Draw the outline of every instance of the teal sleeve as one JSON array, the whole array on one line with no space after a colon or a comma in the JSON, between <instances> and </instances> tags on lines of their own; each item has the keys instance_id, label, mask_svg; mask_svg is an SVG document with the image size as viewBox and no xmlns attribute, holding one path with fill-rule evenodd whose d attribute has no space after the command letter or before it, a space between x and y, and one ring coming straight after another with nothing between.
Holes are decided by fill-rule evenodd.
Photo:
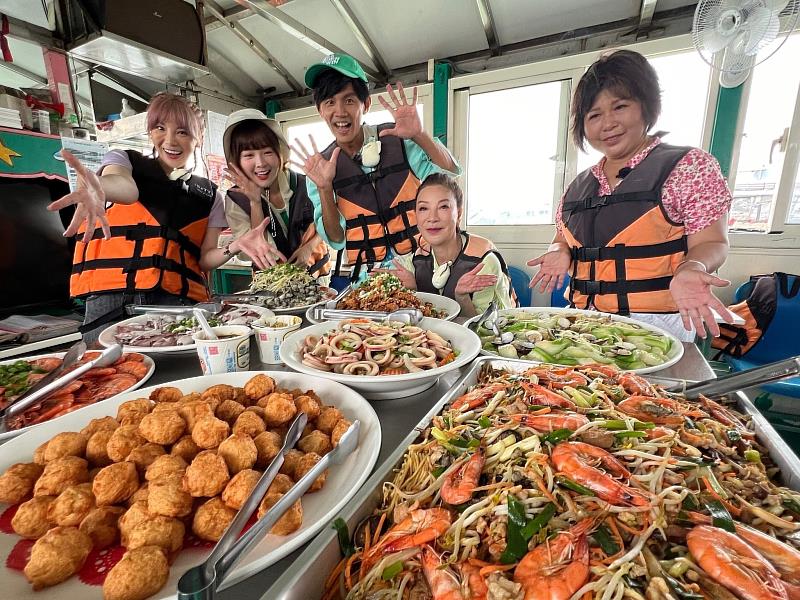
<instances>
[{"instance_id":1,"label":"teal sleeve","mask_svg":"<svg viewBox=\"0 0 800 600\"><path fill-rule=\"evenodd\" d=\"M344 238L341 242L334 242L329 239L324 228L321 203L319 193L316 184L307 177L305 179L308 197L312 203L314 212L314 220L317 232L326 243L334 250L340 250L345 248L345 242ZM346 223L344 216L339 213L339 222L344 232Z\"/></svg>"},{"instance_id":2,"label":"teal sleeve","mask_svg":"<svg viewBox=\"0 0 800 600\"><path fill-rule=\"evenodd\" d=\"M435 173L446 173L456 177L462 175L462 168L453 157L453 161L456 166L456 172L450 172L437 166L424 151L423 149L410 139L403 140L409 165L417 178L422 181L429 175ZM442 145L439 141L435 140L435 144Z\"/></svg>"}]
</instances>

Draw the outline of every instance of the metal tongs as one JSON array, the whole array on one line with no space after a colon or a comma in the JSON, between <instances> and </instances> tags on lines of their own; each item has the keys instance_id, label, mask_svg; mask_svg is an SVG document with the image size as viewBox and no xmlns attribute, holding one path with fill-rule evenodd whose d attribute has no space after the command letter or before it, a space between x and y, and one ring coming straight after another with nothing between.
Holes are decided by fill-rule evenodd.
<instances>
[{"instance_id":1,"label":"metal tongs","mask_svg":"<svg viewBox=\"0 0 800 600\"><path fill-rule=\"evenodd\" d=\"M795 356L758 367L739 372L728 374L718 378L686 385L682 392L688 399L695 399L701 395L708 396L717 396L732 392L770 383L800 374L800 356Z\"/></svg>"},{"instance_id":2,"label":"metal tongs","mask_svg":"<svg viewBox=\"0 0 800 600\"><path fill-rule=\"evenodd\" d=\"M374 321L397 321L415 325L421 322L424 316L420 310L411 308L403 308L392 312L372 311L348 310L330 309L322 307L315 307L312 314L315 320L321 321L328 320L357 319L366 319Z\"/></svg>"},{"instance_id":3,"label":"metal tongs","mask_svg":"<svg viewBox=\"0 0 800 600\"><path fill-rule=\"evenodd\" d=\"M300 413L294 420L285 437L283 446L265 471L248 498L231 523L205 562L186 571L178 582L177 593L178 600L209 600L215 598L219 586L238 561L252 549L290 507L305 494L319 475L332 464L340 464L358 445L360 422L356 419L342 437L337 446L328 453L270 508L268 512L249 529L237 539L242 529L256 510L283 463L285 454L297 443L307 422L306 413Z\"/></svg>"},{"instance_id":4,"label":"metal tongs","mask_svg":"<svg viewBox=\"0 0 800 600\"><path fill-rule=\"evenodd\" d=\"M75 369L68 372L63 372L53 380L31 392L4 409L0 413L0 434L9 431L7 424L8 420L22 413L31 406L45 398L68 383L78 378L91 369L97 367L104 367L112 364L121 357L123 350L121 345L116 344L104 350L97 358L79 366ZM69 351L71 352L76 348L74 347Z\"/></svg>"},{"instance_id":5,"label":"metal tongs","mask_svg":"<svg viewBox=\"0 0 800 600\"><path fill-rule=\"evenodd\" d=\"M163 305L126 305L126 313L130 315L141 314L161 314L184 315L193 315L193 311L198 310L202 311L204 316L208 318L217 314L223 309L223 304L219 302L207 302L189 306Z\"/></svg>"}]
</instances>

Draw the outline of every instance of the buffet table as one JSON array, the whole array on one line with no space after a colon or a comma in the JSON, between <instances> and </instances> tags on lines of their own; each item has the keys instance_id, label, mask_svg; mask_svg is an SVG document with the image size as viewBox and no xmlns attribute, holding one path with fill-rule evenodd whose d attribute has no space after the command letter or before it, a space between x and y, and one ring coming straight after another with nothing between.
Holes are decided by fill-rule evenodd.
<instances>
[{"instance_id":1,"label":"buffet table","mask_svg":"<svg viewBox=\"0 0 800 600\"><path fill-rule=\"evenodd\" d=\"M409 432L425 415L433 404L452 388L459 377L459 372L444 374L434 386L417 395L390 401L375 401L371 403L382 424L382 440L376 468L380 466ZM306 544L277 563L242 582L220 592L218 597L222 599L244 598L249 599L259 599L270 586L295 560L308 545ZM175 380L202 375L196 354L192 353L154 355L157 367L153 377L148 381L147 386L160 385ZM715 374L695 344L685 343L683 356L678 363L655 374L660 377L690 380L700 380L713 378ZM289 369L281 365L265 365L258 362L258 351L252 346L250 370L261 370L284 371Z\"/></svg>"}]
</instances>

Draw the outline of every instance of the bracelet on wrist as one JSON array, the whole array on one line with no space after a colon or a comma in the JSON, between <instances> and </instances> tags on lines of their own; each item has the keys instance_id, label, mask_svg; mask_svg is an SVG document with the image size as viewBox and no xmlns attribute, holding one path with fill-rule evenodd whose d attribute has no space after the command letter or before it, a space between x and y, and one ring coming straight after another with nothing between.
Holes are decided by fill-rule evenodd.
<instances>
[{"instance_id":1,"label":"bracelet on wrist","mask_svg":"<svg viewBox=\"0 0 800 600\"><path fill-rule=\"evenodd\" d=\"M703 270L707 273L709 272L707 266L702 262L698 260L692 259L684 259L677 265L674 272L677 273L685 264L690 263L695 263L701 266Z\"/></svg>"},{"instance_id":2,"label":"bracelet on wrist","mask_svg":"<svg viewBox=\"0 0 800 600\"><path fill-rule=\"evenodd\" d=\"M226 257L231 258L234 254L234 253L230 248L234 240L230 240L223 248L223 255Z\"/></svg>"}]
</instances>

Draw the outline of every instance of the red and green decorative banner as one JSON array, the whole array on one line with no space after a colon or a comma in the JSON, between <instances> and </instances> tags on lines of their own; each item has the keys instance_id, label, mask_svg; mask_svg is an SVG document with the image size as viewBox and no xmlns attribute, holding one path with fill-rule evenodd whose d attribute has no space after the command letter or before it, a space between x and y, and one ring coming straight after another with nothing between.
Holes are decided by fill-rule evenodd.
<instances>
[{"instance_id":1,"label":"red and green decorative banner","mask_svg":"<svg viewBox=\"0 0 800 600\"><path fill-rule=\"evenodd\" d=\"M25 178L43 177L51 179L67 180L66 167L59 155L62 146L60 137L22 130L0 128L0 177Z\"/></svg>"}]
</instances>

